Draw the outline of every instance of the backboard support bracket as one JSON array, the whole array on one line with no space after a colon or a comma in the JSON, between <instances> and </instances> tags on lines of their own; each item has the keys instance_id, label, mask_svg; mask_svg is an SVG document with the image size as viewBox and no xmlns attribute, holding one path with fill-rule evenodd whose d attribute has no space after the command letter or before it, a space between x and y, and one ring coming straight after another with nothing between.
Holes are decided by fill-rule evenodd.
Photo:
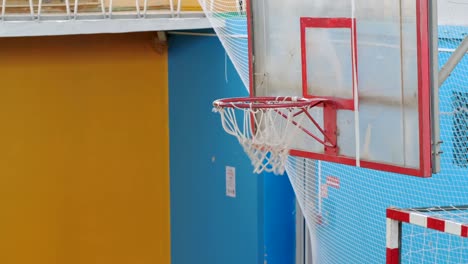
<instances>
[{"instance_id":1,"label":"backboard support bracket","mask_svg":"<svg viewBox=\"0 0 468 264\"><path fill-rule=\"evenodd\" d=\"M432 21L434 21L433 30L432 48L430 49L433 51L432 58L433 71L432 78L432 85L431 110L433 119L431 120L432 124L432 173L436 173L440 172L440 157L443 152L441 149L442 140L440 139L439 120L439 89L450 75L458 64L463 58L468 51L468 36L466 36L462 42L453 53L439 72L438 67L438 62L437 58L438 54L437 21L437 13L431 17L433 17ZM437 5L436 1L431 5ZM434 7L436 13L436 7Z\"/></svg>"},{"instance_id":2,"label":"backboard support bracket","mask_svg":"<svg viewBox=\"0 0 468 264\"><path fill-rule=\"evenodd\" d=\"M465 36L464 40L462 42L453 53L446 63L442 68L438 74L438 87L441 87L445 81L450 75L461 60L468 51L468 36Z\"/></svg>"},{"instance_id":3,"label":"backboard support bracket","mask_svg":"<svg viewBox=\"0 0 468 264\"><path fill-rule=\"evenodd\" d=\"M325 145L324 150L325 154L335 156L339 154L339 148L336 143L337 141L337 108L335 104L331 104L327 103L323 105L324 123L324 131L326 135L330 140L331 142L335 142L334 147L329 146Z\"/></svg>"}]
</instances>

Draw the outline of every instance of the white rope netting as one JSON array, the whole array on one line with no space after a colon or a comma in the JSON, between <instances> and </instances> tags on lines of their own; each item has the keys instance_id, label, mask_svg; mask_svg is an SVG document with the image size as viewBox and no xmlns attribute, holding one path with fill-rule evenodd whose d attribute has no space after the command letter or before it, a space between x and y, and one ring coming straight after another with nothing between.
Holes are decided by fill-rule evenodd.
<instances>
[{"instance_id":1,"label":"white rope netting","mask_svg":"<svg viewBox=\"0 0 468 264\"><path fill-rule=\"evenodd\" d=\"M255 108L251 107L245 108L240 108L232 104L228 107L222 107L215 102L214 111L220 113L222 126L227 133L236 137L251 161L254 168L254 173L258 174L264 171L282 175L285 171L285 167L291 147L290 143L297 133L306 115L300 112L309 110L309 106L299 107L261 108ZM293 103L298 100L295 98L284 98L280 101L271 101L270 104L281 103L286 103L288 99Z\"/></svg>"},{"instance_id":2,"label":"white rope netting","mask_svg":"<svg viewBox=\"0 0 468 264\"><path fill-rule=\"evenodd\" d=\"M465 56L441 88L439 92L440 106L440 129L443 142L442 149L441 172L431 178L425 179L296 157L287 157L288 130L293 127L284 117L280 117L273 111L266 113L257 110L217 109L222 116L224 129L239 140L247 154L252 158L256 172L267 171L282 173L285 169L292 185L298 202L307 222L312 241L314 263L385 263L386 208L393 206L403 208L468 204L468 56ZM249 59L247 36L246 1L232 0L199 0L201 5L247 89L249 86ZM403 228L403 236L404 252L402 263L468 263L466 242L455 242L455 238L445 239L444 235L434 233L426 229L417 227L411 230ZM443 65L468 33L467 21L465 16L463 25L440 26L439 31L439 64ZM359 131L355 131L357 136L339 144L354 144L359 138ZM465 7L458 3L454 10L445 10L450 15ZM400 5L414 5L417 1L399 0ZM359 113L355 111L355 119L359 119ZM395 1L384 1L390 5ZM354 11L348 17L354 17ZM261 144L267 148L258 148ZM289 3L285 0L284 7ZM242 120L238 124L235 120Z\"/></svg>"},{"instance_id":3,"label":"white rope netting","mask_svg":"<svg viewBox=\"0 0 468 264\"><path fill-rule=\"evenodd\" d=\"M468 239L457 235L438 231L417 225L406 223L402 223L402 233L401 258L404 263L412 263L425 264L440 263L451 264L468 263ZM424 209L408 209L408 211L413 211L418 214L443 220L458 225L464 225L468 224L468 206L453 206L443 207L437 206Z\"/></svg>"},{"instance_id":4,"label":"white rope netting","mask_svg":"<svg viewBox=\"0 0 468 264\"><path fill-rule=\"evenodd\" d=\"M249 86L248 36L247 19L246 15L247 3L248 0L199 0L200 4L227 53L247 90Z\"/></svg>"},{"instance_id":5,"label":"white rope netting","mask_svg":"<svg viewBox=\"0 0 468 264\"><path fill-rule=\"evenodd\" d=\"M385 263L385 209L393 205L400 208L452 206L468 204L468 53L439 90L440 110L440 128L442 141L441 172L429 178L420 178L397 174L389 173L297 157L289 157L286 171L294 189L297 200L308 224L312 241L314 263ZM468 242L463 238L413 225L403 224L402 235L402 263L468 263ZM439 29L439 65L444 65L468 32L468 27L460 27L444 26ZM440 216L462 222L466 222L467 210L439 212Z\"/></svg>"}]
</instances>

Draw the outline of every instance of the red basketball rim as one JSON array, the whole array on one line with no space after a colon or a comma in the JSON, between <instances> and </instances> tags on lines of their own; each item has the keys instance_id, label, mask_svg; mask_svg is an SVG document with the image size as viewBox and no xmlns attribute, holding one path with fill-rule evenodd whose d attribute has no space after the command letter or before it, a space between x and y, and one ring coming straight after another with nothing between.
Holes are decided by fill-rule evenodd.
<instances>
[{"instance_id":1,"label":"red basketball rim","mask_svg":"<svg viewBox=\"0 0 468 264\"><path fill-rule=\"evenodd\" d=\"M213 106L221 108L229 108L252 109L269 109L290 108L294 108L313 107L319 104L329 101L328 99L316 98L289 97L283 97L246 97L230 98L220 99L213 102Z\"/></svg>"}]
</instances>

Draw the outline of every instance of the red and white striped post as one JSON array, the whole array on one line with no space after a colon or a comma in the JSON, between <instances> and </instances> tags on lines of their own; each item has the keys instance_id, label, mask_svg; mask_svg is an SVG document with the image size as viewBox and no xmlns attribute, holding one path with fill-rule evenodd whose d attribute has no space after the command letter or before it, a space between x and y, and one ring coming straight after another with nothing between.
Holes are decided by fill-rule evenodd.
<instances>
[{"instance_id":1,"label":"red and white striped post","mask_svg":"<svg viewBox=\"0 0 468 264\"><path fill-rule=\"evenodd\" d=\"M400 247L400 231L401 223L398 221L388 218L387 219L386 252L386 264L400 264L400 253L399 255Z\"/></svg>"},{"instance_id":2,"label":"red and white striped post","mask_svg":"<svg viewBox=\"0 0 468 264\"><path fill-rule=\"evenodd\" d=\"M440 232L446 233L466 238L468 237L468 225L463 223L455 222L452 220L445 219L424 214L424 211L418 211L418 209L408 209L388 208L386 214L387 219L386 248L386 264L400 264L401 258L400 254L401 244L401 231L402 223L406 223L415 225L430 229L436 230Z\"/></svg>"},{"instance_id":3,"label":"red and white striped post","mask_svg":"<svg viewBox=\"0 0 468 264\"><path fill-rule=\"evenodd\" d=\"M400 238L401 232L401 222L397 220L389 218L389 208L387 211L387 216L386 239L386 264L400 264L400 252L401 236Z\"/></svg>"}]
</instances>

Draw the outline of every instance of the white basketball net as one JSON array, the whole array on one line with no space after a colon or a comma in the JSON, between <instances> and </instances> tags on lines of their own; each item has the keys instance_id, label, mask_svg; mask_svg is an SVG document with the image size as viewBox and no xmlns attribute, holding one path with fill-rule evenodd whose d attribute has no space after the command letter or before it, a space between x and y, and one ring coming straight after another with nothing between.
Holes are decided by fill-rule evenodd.
<instances>
[{"instance_id":1,"label":"white basketball net","mask_svg":"<svg viewBox=\"0 0 468 264\"><path fill-rule=\"evenodd\" d=\"M221 107L215 103L214 111L220 113L222 125L224 129L227 133L236 137L251 161L254 168L254 173L260 173L264 171L282 175L285 171L285 165L288 159L291 141L297 134L306 115L301 113L303 111L308 111L311 106L275 108L241 108L231 105L228 107ZM277 101L277 103L284 103L287 101ZM292 103L297 102L293 98ZM272 101L271 104L276 103Z\"/></svg>"}]
</instances>

